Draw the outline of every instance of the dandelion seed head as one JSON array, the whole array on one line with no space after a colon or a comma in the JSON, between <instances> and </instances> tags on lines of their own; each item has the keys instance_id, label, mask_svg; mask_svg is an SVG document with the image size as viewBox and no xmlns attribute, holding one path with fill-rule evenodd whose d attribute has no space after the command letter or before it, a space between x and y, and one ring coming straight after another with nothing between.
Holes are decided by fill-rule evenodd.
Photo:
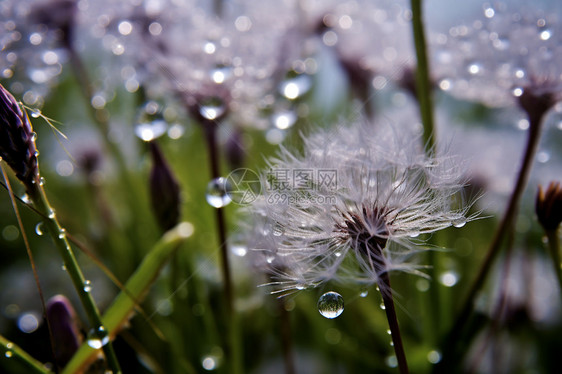
<instances>
[{"instance_id":1,"label":"dandelion seed head","mask_svg":"<svg viewBox=\"0 0 562 374\"><path fill-rule=\"evenodd\" d=\"M353 282L362 286L369 286L377 282L382 272L396 270L417 273L419 267L409 261L413 254L419 251L414 244L421 241L412 237L446 228L465 218L468 206L456 206L455 199L460 193L464 183L459 160L445 153L430 157L425 155L420 138L407 128L383 123L374 125L359 122L352 125L331 130L322 130L304 137L304 150L299 154L282 147L277 156L269 160L269 170L262 175L263 194L246 210L253 218L247 230L251 248L262 254L275 253L275 261L267 267L278 292L286 293L303 288L315 287L328 281ZM295 171L310 171L310 185L306 188L295 188L300 181ZM322 172L333 172L333 184L324 183ZM262 227L279 227L282 235L275 235ZM271 178L271 173L279 173L275 178Z\"/></svg>"}]
</instances>

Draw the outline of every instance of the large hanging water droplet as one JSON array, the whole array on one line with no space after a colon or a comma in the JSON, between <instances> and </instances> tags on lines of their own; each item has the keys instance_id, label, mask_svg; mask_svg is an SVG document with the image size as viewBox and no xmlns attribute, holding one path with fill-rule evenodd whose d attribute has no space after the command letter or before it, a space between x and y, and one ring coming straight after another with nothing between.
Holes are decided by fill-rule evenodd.
<instances>
[{"instance_id":1,"label":"large hanging water droplet","mask_svg":"<svg viewBox=\"0 0 562 374\"><path fill-rule=\"evenodd\" d=\"M163 135L167 130L168 126L167 122L163 118L161 105L154 101L147 101L141 108L137 116L135 130L134 128L135 135L144 141L151 141Z\"/></svg>"},{"instance_id":2,"label":"large hanging water droplet","mask_svg":"<svg viewBox=\"0 0 562 374\"><path fill-rule=\"evenodd\" d=\"M458 281L459 276L458 275L455 271L446 271L439 276L439 279L440 283L447 287L451 287L455 285Z\"/></svg>"},{"instance_id":3,"label":"large hanging water droplet","mask_svg":"<svg viewBox=\"0 0 562 374\"><path fill-rule=\"evenodd\" d=\"M332 319L337 317L343 313L344 307L344 300L342 296L338 293L331 291L324 294L319 298L317 306L320 314L326 318Z\"/></svg>"},{"instance_id":4,"label":"large hanging water droplet","mask_svg":"<svg viewBox=\"0 0 562 374\"><path fill-rule=\"evenodd\" d=\"M220 177L214 179L208 184L206 192L206 199L209 204L210 205L216 208L220 208L225 206L229 204L232 200L229 194L231 189L230 184L226 178Z\"/></svg>"},{"instance_id":5,"label":"large hanging water droplet","mask_svg":"<svg viewBox=\"0 0 562 374\"><path fill-rule=\"evenodd\" d=\"M227 108L225 102L221 99L217 97L212 97L207 99L200 103L199 110L200 115L204 118L210 120L216 120L222 116L226 111Z\"/></svg>"},{"instance_id":6,"label":"large hanging water droplet","mask_svg":"<svg viewBox=\"0 0 562 374\"><path fill-rule=\"evenodd\" d=\"M96 329L91 331L88 335L87 344L91 347L95 349L100 349L104 346L109 342L109 334L106 329L102 326L100 326Z\"/></svg>"}]
</instances>

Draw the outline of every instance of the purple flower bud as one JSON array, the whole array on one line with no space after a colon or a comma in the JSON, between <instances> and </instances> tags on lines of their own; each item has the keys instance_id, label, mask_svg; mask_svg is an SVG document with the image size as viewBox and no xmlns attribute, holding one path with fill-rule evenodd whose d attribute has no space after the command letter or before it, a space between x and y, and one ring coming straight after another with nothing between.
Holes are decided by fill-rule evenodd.
<instances>
[{"instance_id":1,"label":"purple flower bud","mask_svg":"<svg viewBox=\"0 0 562 374\"><path fill-rule=\"evenodd\" d=\"M47 302L47 316L52 333L54 342L54 348L57 364L62 367L70 360L79 347L81 342L81 337L78 326L78 322L76 314L69 300L64 295L55 295Z\"/></svg>"},{"instance_id":2,"label":"purple flower bud","mask_svg":"<svg viewBox=\"0 0 562 374\"><path fill-rule=\"evenodd\" d=\"M149 142L153 162L153 166L150 175L150 193L152 206L157 222L162 230L166 231L172 228L178 223L180 215L180 188L178 183L166 161L156 142Z\"/></svg>"},{"instance_id":3,"label":"purple flower bud","mask_svg":"<svg viewBox=\"0 0 562 374\"><path fill-rule=\"evenodd\" d=\"M16 175L28 188L38 176L37 152L35 144L35 136L27 114L23 112L15 98L0 84L0 157L12 168Z\"/></svg>"}]
</instances>

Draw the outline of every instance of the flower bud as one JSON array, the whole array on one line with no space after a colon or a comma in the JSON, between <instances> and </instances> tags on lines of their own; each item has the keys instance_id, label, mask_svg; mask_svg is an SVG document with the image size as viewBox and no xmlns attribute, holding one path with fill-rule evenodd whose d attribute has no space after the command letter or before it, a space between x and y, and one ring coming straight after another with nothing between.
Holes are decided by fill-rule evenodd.
<instances>
[{"instance_id":1,"label":"flower bud","mask_svg":"<svg viewBox=\"0 0 562 374\"><path fill-rule=\"evenodd\" d=\"M80 346L81 341L76 314L69 300L64 295L55 295L47 302L47 316L52 333L54 342L54 348L57 364L62 367L66 365Z\"/></svg>"},{"instance_id":2,"label":"flower bud","mask_svg":"<svg viewBox=\"0 0 562 374\"><path fill-rule=\"evenodd\" d=\"M0 157L12 168L16 175L26 186L30 186L38 176L37 152L35 144L35 135L27 114L23 112L15 98L0 84Z\"/></svg>"},{"instance_id":3,"label":"flower bud","mask_svg":"<svg viewBox=\"0 0 562 374\"><path fill-rule=\"evenodd\" d=\"M162 230L166 231L172 228L179 222L180 212L180 190L179 185L156 142L153 141L149 143L153 162L153 166L150 175L150 192L152 208L158 224Z\"/></svg>"},{"instance_id":4,"label":"flower bud","mask_svg":"<svg viewBox=\"0 0 562 374\"><path fill-rule=\"evenodd\" d=\"M543 191L542 186L539 185L538 192L536 198L536 204L535 209L539 221L545 230L556 230L562 222L562 185L558 182L551 182L545 192Z\"/></svg>"}]
</instances>

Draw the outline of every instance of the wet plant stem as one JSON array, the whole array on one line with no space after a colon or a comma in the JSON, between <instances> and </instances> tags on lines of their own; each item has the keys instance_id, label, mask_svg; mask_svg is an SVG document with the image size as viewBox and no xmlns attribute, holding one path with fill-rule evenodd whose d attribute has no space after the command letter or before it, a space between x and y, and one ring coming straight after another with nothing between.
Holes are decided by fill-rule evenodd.
<instances>
[{"instance_id":1,"label":"wet plant stem","mask_svg":"<svg viewBox=\"0 0 562 374\"><path fill-rule=\"evenodd\" d=\"M555 229L551 230L546 230L546 234L548 241L548 246L550 254L551 255L554 268L559 285L559 290L562 296L562 272L560 254L560 248L558 234L558 230Z\"/></svg>"},{"instance_id":2,"label":"wet plant stem","mask_svg":"<svg viewBox=\"0 0 562 374\"><path fill-rule=\"evenodd\" d=\"M296 373L294 361L291 324L289 311L286 308L286 301L284 297L277 299L279 308L280 316L280 324L281 332L282 346L285 368L285 374L294 374Z\"/></svg>"},{"instance_id":3,"label":"wet plant stem","mask_svg":"<svg viewBox=\"0 0 562 374\"><path fill-rule=\"evenodd\" d=\"M423 25L423 17L422 0L411 0L413 36L415 45L417 62L416 79L416 97L419 104L421 117L424 130L423 137L426 148L429 152L433 152L435 143L434 118L430 76L424 28Z\"/></svg>"},{"instance_id":4,"label":"wet plant stem","mask_svg":"<svg viewBox=\"0 0 562 374\"><path fill-rule=\"evenodd\" d=\"M417 62L415 86L416 98L418 102L423 128L423 140L427 155L430 156L436 151L435 129L433 107L431 77L427 55L427 50L425 34L423 22L423 7L422 0L411 0L412 18L412 28ZM429 313L429 320L425 322L430 325L430 329L435 332L431 336L431 344L435 344L435 338L439 336L440 304L439 286L436 280L436 274L438 270L438 260L435 252L429 251L427 255L428 273L432 281L429 291L429 301L428 305Z\"/></svg>"},{"instance_id":5,"label":"wet plant stem","mask_svg":"<svg viewBox=\"0 0 562 374\"><path fill-rule=\"evenodd\" d=\"M32 185L27 186L27 192L32 201L35 208L43 218L45 227L51 236L56 247L62 257L65 268L68 273L77 292L81 303L86 313L93 334L89 338L96 339L102 342L102 348L106 358L108 366L114 374L122 373L116 356L111 341L104 344L107 337L107 332L102 323L101 317L90 291L88 290L89 286L86 281L79 266L72 249L67 240L64 228L59 224L55 213L48 200L43 186L41 181L38 176Z\"/></svg>"},{"instance_id":6,"label":"wet plant stem","mask_svg":"<svg viewBox=\"0 0 562 374\"><path fill-rule=\"evenodd\" d=\"M237 374L242 374L240 358L241 358L241 345L238 338L239 333L237 323L237 317L234 306L232 278L231 273L228 252L226 226L226 221L223 208L215 208L216 215L217 231L221 260L221 269L224 285L224 293L226 305L226 318L228 331L227 336L228 345L227 350L227 355L231 361L231 372ZM208 149L211 178L215 179L220 177L220 163L219 150L217 142L217 123L205 120L202 124Z\"/></svg>"},{"instance_id":7,"label":"wet plant stem","mask_svg":"<svg viewBox=\"0 0 562 374\"><path fill-rule=\"evenodd\" d=\"M387 271L379 275L379 289L380 289L390 330L399 370L400 374L406 374L409 372L406 358L402 341L397 317L391 289L390 278Z\"/></svg>"},{"instance_id":8,"label":"wet plant stem","mask_svg":"<svg viewBox=\"0 0 562 374\"><path fill-rule=\"evenodd\" d=\"M437 372L442 372L453 358L446 356L454 349L455 343L460 335L463 327L467 322L471 314L477 293L482 287L495 259L500 251L505 235L509 232L513 233L513 228L517 214L520 201L528 181L534 158L539 144L542 127L542 119L545 112L540 115L536 116L529 115L530 127L526 146L521 167L519 171L514 189L511 195L504 215L495 233L494 237L478 274L471 287L459 314L455 321L443 346L443 359L435 368Z\"/></svg>"},{"instance_id":9,"label":"wet plant stem","mask_svg":"<svg viewBox=\"0 0 562 374\"><path fill-rule=\"evenodd\" d=\"M384 304L384 308L388 322L394 349L400 374L408 374L409 372L405 353L400 332L396 311L394 303L390 279L387 267L384 260L383 249L379 243L373 241L366 243L362 250L367 253L372 267L377 270L378 281L377 282Z\"/></svg>"}]
</instances>

